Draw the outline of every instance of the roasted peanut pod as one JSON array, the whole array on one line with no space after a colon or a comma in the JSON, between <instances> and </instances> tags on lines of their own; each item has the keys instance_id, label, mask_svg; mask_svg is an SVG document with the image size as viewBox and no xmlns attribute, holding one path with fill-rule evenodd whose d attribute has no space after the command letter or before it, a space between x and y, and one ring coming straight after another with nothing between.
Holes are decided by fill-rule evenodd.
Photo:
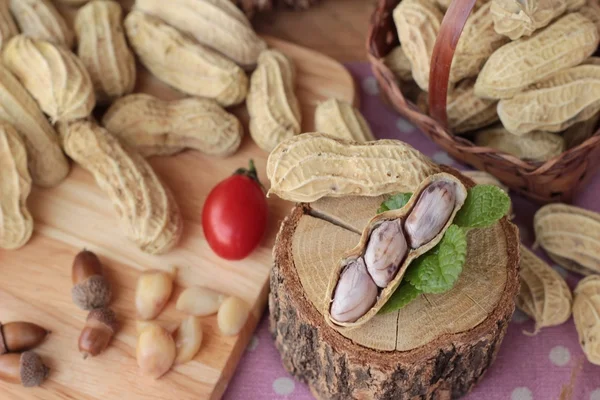
<instances>
[{"instance_id":1,"label":"roasted peanut pod","mask_svg":"<svg viewBox=\"0 0 600 400\"><path fill-rule=\"evenodd\" d=\"M565 149L565 142L563 137L553 133L538 131L528 133L518 136L511 133L502 127L496 127L482 130L476 133L474 142L477 146L493 148L512 155L521 159L543 162L563 153Z\"/></svg>"},{"instance_id":2,"label":"roasted peanut pod","mask_svg":"<svg viewBox=\"0 0 600 400\"><path fill-rule=\"evenodd\" d=\"M220 156L227 156L236 152L240 145L243 134L243 127L236 117L226 111L213 100L197 98L188 98L180 100L166 101L159 99L147 94L133 94L116 100L103 117L103 125L125 143L137 149L143 156L162 155L172 155L189 148L209 155Z\"/></svg>"},{"instance_id":3,"label":"roasted peanut pod","mask_svg":"<svg viewBox=\"0 0 600 400\"><path fill-rule=\"evenodd\" d=\"M36 100L41 108L50 118L53 123L60 121L68 121L88 117L95 105L95 98L94 91L90 76L82 62L72 52L65 48L40 39L35 39L20 35L11 39L5 47L2 55L4 64L20 80L23 85Z\"/></svg>"},{"instance_id":4,"label":"roasted peanut pod","mask_svg":"<svg viewBox=\"0 0 600 400\"><path fill-rule=\"evenodd\" d=\"M73 46L74 35L64 19L50 0L10 0L10 9L19 26L21 32L25 35L34 38L45 40L69 48Z\"/></svg>"},{"instance_id":5,"label":"roasted peanut pod","mask_svg":"<svg viewBox=\"0 0 600 400\"><path fill-rule=\"evenodd\" d=\"M517 94L513 98L501 100L498 104L498 114L504 126L509 132L520 135L537 130L559 132L579 122L590 119L600 111L600 65L580 65L575 67L559 71L546 79L534 84L527 91Z\"/></svg>"},{"instance_id":6,"label":"roasted peanut pod","mask_svg":"<svg viewBox=\"0 0 600 400\"><path fill-rule=\"evenodd\" d=\"M301 113L299 103L295 94L295 86L296 74L293 62L282 53L276 50L266 50L259 56L257 68L252 75L247 101L247 106L250 117L249 131L254 141L263 150L270 152L282 141L300 133L301 129Z\"/></svg>"},{"instance_id":7,"label":"roasted peanut pod","mask_svg":"<svg viewBox=\"0 0 600 400\"><path fill-rule=\"evenodd\" d=\"M332 98L319 104L315 111L315 124L317 131L326 133L334 137L361 143L376 140L367 122L358 110L346 102Z\"/></svg>"},{"instance_id":8,"label":"roasted peanut pod","mask_svg":"<svg viewBox=\"0 0 600 400\"><path fill-rule=\"evenodd\" d=\"M69 165L60 147L57 134L39 108L36 102L6 67L0 65L0 119L8 122L16 129L23 139L27 152L29 170L34 184L45 187L55 186L65 178L69 171Z\"/></svg>"},{"instance_id":9,"label":"roasted peanut pod","mask_svg":"<svg viewBox=\"0 0 600 400\"><path fill-rule=\"evenodd\" d=\"M429 84L430 64L434 46L439 31L443 16L433 3L428 0L402 0L394 10L393 15L399 38L404 50L405 54L410 61L412 72L412 76L421 89L425 91L429 91Z\"/></svg>"},{"instance_id":10,"label":"roasted peanut pod","mask_svg":"<svg viewBox=\"0 0 600 400\"><path fill-rule=\"evenodd\" d=\"M447 102L447 108L448 122L453 132L458 133L463 133L484 127L492 124L498 121L497 105L497 101L492 99L484 99L475 95L474 88L474 80L468 79L460 82L453 90L448 93Z\"/></svg>"},{"instance_id":11,"label":"roasted peanut pod","mask_svg":"<svg viewBox=\"0 0 600 400\"><path fill-rule=\"evenodd\" d=\"M19 30L14 20L9 8L9 0L2 0L0 3L0 49L4 46L7 41L14 36L19 34Z\"/></svg>"},{"instance_id":12,"label":"roasted peanut pod","mask_svg":"<svg viewBox=\"0 0 600 400\"><path fill-rule=\"evenodd\" d=\"M413 260L433 248L440 240L466 199L467 190L460 180L450 174L440 173L424 179L415 191L409 202L401 209L384 212L371 219L363 231L358 245L343 256L334 270L328 284L324 313L326 322L338 330L353 329L366 323L373 318L399 286L406 270Z\"/></svg>"},{"instance_id":13,"label":"roasted peanut pod","mask_svg":"<svg viewBox=\"0 0 600 400\"><path fill-rule=\"evenodd\" d=\"M498 33L494 29L494 25L490 9L493 2L489 1L476 10L468 19L459 40L453 60L450 75L450 82L458 82L464 78L473 77L477 75L486 61L494 51L509 41L506 37Z\"/></svg>"},{"instance_id":14,"label":"roasted peanut pod","mask_svg":"<svg viewBox=\"0 0 600 400\"><path fill-rule=\"evenodd\" d=\"M508 36L510 39L515 40L523 36L529 36L535 31L548 25L551 21L565 13L567 10L572 11L579 8L584 5L586 0L490 0L491 8L491 15L493 18L496 32Z\"/></svg>"},{"instance_id":15,"label":"roasted peanut pod","mask_svg":"<svg viewBox=\"0 0 600 400\"><path fill-rule=\"evenodd\" d=\"M143 64L159 79L178 90L190 95L210 98L215 100L225 107L240 103L245 99L248 89L248 79L243 70L234 63L215 51L195 42L159 19L138 11L131 11L125 19L125 25L127 36L131 45ZM175 6L170 6L165 9L171 10Z\"/></svg>"},{"instance_id":16,"label":"roasted peanut pod","mask_svg":"<svg viewBox=\"0 0 600 400\"><path fill-rule=\"evenodd\" d=\"M78 41L77 54L85 66L92 80L98 102L103 103L109 102L133 91L136 80L136 66L133 54L129 48L124 34L122 8L117 1L94 0L80 9L77 13L74 25Z\"/></svg>"},{"instance_id":17,"label":"roasted peanut pod","mask_svg":"<svg viewBox=\"0 0 600 400\"><path fill-rule=\"evenodd\" d=\"M559 71L580 64L596 51L600 38L598 31L593 23L579 13L573 13L565 16L530 37L517 40L501 47L492 54L485 64L478 76L475 86L475 94L479 97L501 99L510 98L536 82L542 80Z\"/></svg>"},{"instance_id":18,"label":"roasted peanut pod","mask_svg":"<svg viewBox=\"0 0 600 400\"><path fill-rule=\"evenodd\" d=\"M269 194L274 194L283 199L296 202L311 202L323 197L341 197L353 195L374 196L396 192L413 192L425 178L439 171L439 167L425 156L406 143L395 140L380 140L363 144L355 143L334 138L328 135L319 133L305 133L296 136L282 143L271 152L267 164L267 175L271 183Z\"/></svg>"},{"instance_id":19,"label":"roasted peanut pod","mask_svg":"<svg viewBox=\"0 0 600 400\"><path fill-rule=\"evenodd\" d=\"M1 122L0 127L0 191L1 195L0 202L0 249L18 249L27 243L33 233L33 219L27 207L27 199L31 191L32 181L27 166L27 154L24 142L16 131L11 125Z\"/></svg>"},{"instance_id":20,"label":"roasted peanut pod","mask_svg":"<svg viewBox=\"0 0 600 400\"><path fill-rule=\"evenodd\" d=\"M574 292L575 298L573 305L573 315L581 346L589 362L600 366L600 288L600 276L596 275L592 275L580 281Z\"/></svg>"},{"instance_id":21,"label":"roasted peanut pod","mask_svg":"<svg viewBox=\"0 0 600 400\"><path fill-rule=\"evenodd\" d=\"M521 288L516 300L516 306L536 321L534 334L543 328L562 324L568 320L571 315L572 297L571 291L562 277L552 268L528 249L521 245L521 266L520 270Z\"/></svg>"},{"instance_id":22,"label":"roasted peanut pod","mask_svg":"<svg viewBox=\"0 0 600 400\"><path fill-rule=\"evenodd\" d=\"M234 4L231 0L211 0L207 1L187 0L171 0L168 7L164 7L164 0L136 0L135 8L144 12L160 18L170 25L188 34L204 45L209 46L223 54L241 66L252 66L256 63L260 53L266 49L266 43L255 34L247 18Z\"/></svg>"},{"instance_id":23,"label":"roasted peanut pod","mask_svg":"<svg viewBox=\"0 0 600 400\"><path fill-rule=\"evenodd\" d=\"M146 160L136 152L124 146L111 134L105 129L90 121L83 120L61 125L60 131L65 151L72 159L92 174L100 188L105 192L112 202L126 234L143 251L153 254L165 253L176 245L181 235L183 223L181 213L170 191L160 180Z\"/></svg>"},{"instance_id":24,"label":"roasted peanut pod","mask_svg":"<svg viewBox=\"0 0 600 400\"><path fill-rule=\"evenodd\" d=\"M594 23L600 32L600 2L597 0L587 0L584 6L577 11Z\"/></svg>"},{"instance_id":25,"label":"roasted peanut pod","mask_svg":"<svg viewBox=\"0 0 600 400\"><path fill-rule=\"evenodd\" d=\"M412 81L412 69L410 61L406 55L406 54L401 46L397 46L385 57L384 62L392 72L396 78L402 81Z\"/></svg>"},{"instance_id":26,"label":"roasted peanut pod","mask_svg":"<svg viewBox=\"0 0 600 400\"><path fill-rule=\"evenodd\" d=\"M577 207L564 204L552 204L541 207L536 213L534 219L534 225L536 241L548 254L552 259L565 268L581 274L587 275L600 273L600 214Z\"/></svg>"}]
</instances>

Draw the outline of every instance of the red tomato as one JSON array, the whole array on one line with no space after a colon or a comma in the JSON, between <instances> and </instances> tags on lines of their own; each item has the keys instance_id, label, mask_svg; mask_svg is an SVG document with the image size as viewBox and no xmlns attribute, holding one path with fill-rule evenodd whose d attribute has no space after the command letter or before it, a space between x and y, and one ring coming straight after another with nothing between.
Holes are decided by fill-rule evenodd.
<instances>
[{"instance_id":1,"label":"red tomato","mask_svg":"<svg viewBox=\"0 0 600 400\"><path fill-rule=\"evenodd\" d=\"M205 236L210 246L216 254L225 259L232 260L240 260L248 256L260 243L266 230L268 217L268 206L265 194L259 180L252 160L250 160L250 168L237 170L235 174L215 186L209 194L204 205L202 216L202 223Z\"/></svg>"}]
</instances>

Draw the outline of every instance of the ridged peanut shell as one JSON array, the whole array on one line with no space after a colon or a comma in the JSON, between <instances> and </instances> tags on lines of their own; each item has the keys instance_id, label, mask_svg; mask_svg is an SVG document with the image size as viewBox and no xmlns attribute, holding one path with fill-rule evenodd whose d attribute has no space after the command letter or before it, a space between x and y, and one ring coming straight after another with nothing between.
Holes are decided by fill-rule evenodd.
<instances>
[{"instance_id":1,"label":"ridged peanut shell","mask_svg":"<svg viewBox=\"0 0 600 400\"><path fill-rule=\"evenodd\" d=\"M517 95L510 99L503 99L498 104L498 114L505 128L513 134L520 135L537 130L559 132L579 122L584 121L592 117L600 111L600 65L581 65L560 71L541 81L534 84L526 91Z\"/></svg>"},{"instance_id":2,"label":"ridged peanut shell","mask_svg":"<svg viewBox=\"0 0 600 400\"><path fill-rule=\"evenodd\" d=\"M214 99L222 105L227 106L238 104L245 99L248 89L248 79L243 70L234 63L216 52L194 41L159 19L135 10L128 14L125 20L125 25L127 36L131 45L143 64L159 79L186 94ZM164 7L169 10L174 7Z\"/></svg>"},{"instance_id":3,"label":"ridged peanut shell","mask_svg":"<svg viewBox=\"0 0 600 400\"><path fill-rule=\"evenodd\" d=\"M315 111L315 126L317 131L325 133L338 138L361 143L376 140L367 122L358 110L347 102L332 98L319 104Z\"/></svg>"},{"instance_id":4,"label":"ridged peanut shell","mask_svg":"<svg viewBox=\"0 0 600 400\"><path fill-rule=\"evenodd\" d=\"M478 131L475 135L474 141L477 146L493 148L512 155L518 158L536 161L546 161L564 152L565 150L565 142L563 137L553 133L540 131L536 131L517 136L509 132L504 127L496 127Z\"/></svg>"},{"instance_id":5,"label":"ridged peanut shell","mask_svg":"<svg viewBox=\"0 0 600 400\"><path fill-rule=\"evenodd\" d=\"M600 273L600 214L574 206L563 204L552 204L541 207L536 213L534 219L534 226L536 237L536 241L548 254L552 259L565 268L581 274L588 275L594 273Z\"/></svg>"},{"instance_id":6,"label":"ridged peanut shell","mask_svg":"<svg viewBox=\"0 0 600 400\"><path fill-rule=\"evenodd\" d=\"M512 97L532 84L548 77L558 71L580 64L596 51L600 38L598 31L593 23L579 13L570 13L530 37L517 40L502 46L493 53L485 64L478 76L475 86L475 92L479 97L503 99Z\"/></svg>"},{"instance_id":7,"label":"ridged peanut shell","mask_svg":"<svg viewBox=\"0 0 600 400\"><path fill-rule=\"evenodd\" d=\"M60 147L57 133L40 110L38 105L16 78L6 67L0 65L0 119L12 124L21 136L27 149L29 170L34 184L44 187L52 187L61 182L69 172L69 164Z\"/></svg>"},{"instance_id":8,"label":"ridged peanut shell","mask_svg":"<svg viewBox=\"0 0 600 400\"><path fill-rule=\"evenodd\" d=\"M282 143L271 152L267 164L267 175L271 184L269 194L274 194L283 199L296 202L312 202L324 197L341 197L353 195L374 196L396 192L413 192L425 178L440 171L439 167L428 158L406 143L395 140L380 140L363 144L346 141L319 133L304 133Z\"/></svg>"},{"instance_id":9,"label":"ridged peanut shell","mask_svg":"<svg viewBox=\"0 0 600 400\"><path fill-rule=\"evenodd\" d=\"M465 78L476 76L492 53L510 40L495 31L492 16L490 13L490 8L493 2L488 2L484 4L468 18L459 40L453 60L450 72L450 82L458 82Z\"/></svg>"},{"instance_id":10,"label":"ridged peanut shell","mask_svg":"<svg viewBox=\"0 0 600 400\"><path fill-rule=\"evenodd\" d=\"M10 125L4 122L0 122L0 191L1 195L0 200L0 249L16 249L25 245L31 236L33 229L33 219L27 207L26 202L31 190L32 182L27 166L27 156L25 144L15 129Z\"/></svg>"},{"instance_id":11,"label":"ridged peanut shell","mask_svg":"<svg viewBox=\"0 0 600 400\"><path fill-rule=\"evenodd\" d=\"M126 41L123 25L123 14L121 5L115 1L94 0L83 7L77 12L74 25L78 41L77 55L81 60L89 73L93 84L98 102L105 103L132 92L136 82L136 65L134 56Z\"/></svg>"},{"instance_id":12,"label":"ridged peanut shell","mask_svg":"<svg viewBox=\"0 0 600 400\"><path fill-rule=\"evenodd\" d=\"M583 6L586 0L491 0L491 15L493 18L496 32L508 36L510 39L515 40L523 36L529 36L535 31L546 26L552 21L563 14L568 10L573 11Z\"/></svg>"},{"instance_id":13,"label":"ridged peanut shell","mask_svg":"<svg viewBox=\"0 0 600 400\"><path fill-rule=\"evenodd\" d=\"M518 308L535 320L535 334L542 328L563 324L571 317L572 296L571 291L562 277L546 263L527 248L521 245L520 253L521 255L520 272L521 288L516 300L516 304Z\"/></svg>"},{"instance_id":14,"label":"ridged peanut shell","mask_svg":"<svg viewBox=\"0 0 600 400\"><path fill-rule=\"evenodd\" d=\"M587 0L584 6L577 11L594 23L600 32L600 2L597 0Z\"/></svg>"},{"instance_id":15,"label":"ridged peanut shell","mask_svg":"<svg viewBox=\"0 0 600 400\"><path fill-rule=\"evenodd\" d=\"M171 101L165 101L146 94L133 94L119 99L113 103L104 116L102 122L107 129L125 143L133 147L144 156L161 155L171 155L188 148L196 150L206 154L218 156L225 156L233 154L239 147L243 134L243 127L236 117L226 111L214 101L209 99L193 98Z\"/></svg>"},{"instance_id":16,"label":"ridged peanut shell","mask_svg":"<svg viewBox=\"0 0 600 400\"><path fill-rule=\"evenodd\" d=\"M475 95L474 88L474 80L463 80L455 88L448 93L447 102L447 108L448 122L450 127L454 133L463 133L484 127L492 124L498 121L497 105L497 101L492 99L484 99Z\"/></svg>"},{"instance_id":17,"label":"ridged peanut shell","mask_svg":"<svg viewBox=\"0 0 600 400\"><path fill-rule=\"evenodd\" d=\"M441 12L435 7L435 5L427 0L402 0L393 11L393 17L400 41L407 57L410 61L412 69L412 76L421 89L425 91L429 91L429 82L430 64L434 46L440 27L443 16Z\"/></svg>"},{"instance_id":18,"label":"ridged peanut shell","mask_svg":"<svg viewBox=\"0 0 600 400\"><path fill-rule=\"evenodd\" d=\"M0 3L0 50L8 40L14 36L19 34L19 30L14 20L9 8L9 0L1 0Z\"/></svg>"},{"instance_id":19,"label":"ridged peanut shell","mask_svg":"<svg viewBox=\"0 0 600 400\"><path fill-rule=\"evenodd\" d=\"M443 10L447 10L453 0L435 0L435 1L439 7ZM486 3L490 1L491 0L476 0L474 8L476 10L480 7Z\"/></svg>"},{"instance_id":20,"label":"ridged peanut shell","mask_svg":"<svg viewBox=\"0 0 600 400\"><path fill-rule=\"evenodd\" d=\"M176 245L181 235L183 222L181 214L171 192L160 180L146 160L138 153L122 145L113 135L103 128L90 121L82 120L61 125L60 131L65 151L72 159L93 175L98 185L106 194L113 204L126 235L142 250L151 254L163 254Z\"/></svg>"},{"instance_id":21,"label":"ridged peanut shell","mask_svg":"<svg viewBox=\"0 0 600 400\"><path fill-rule=\"evenodd\" d=\"M437 245L452 222L456 214L462 206L467 196L467 189L459 179L452 175L445 173L438 173L425 178L414 191L408 203L400 209L387 211L377 215L371 219L363 230L359 243L355 247L344 254L333 271L328 283L323 312L326 322L331 326L340 331L354 329L366 323L373 318L394 293L399 286L406 271L411 262ZM405 220L414 208L424 190L434 183L439 181L454 183L455 193L455 203L453 211L441 231L429 242L415 249L410 249L394 278L381 290L373 307L354 322L337 322L332 317L330 311L333 295L343 269L348 263L364 254L367 245L372 232L383 222L400 219Z\"/></svg>"},{"instance_id":22,"label":"ridged peanut shell","mask_svg":"<svg viewBox=\"0 0 600 400\"><path fill-rule=\"evenodd\" d=\"M69 50L46 41L20 35L11 39L5 47L2 55L4 63L15 75L36 100L41 108L50 118L52 122L77 120L89 116L95 105L95 99L94 90L90 76L82 62Z\"/></svg>"},{"instance_id":23,"label":"ridged peanut shell","mask_svg":"<svg viewBox=\"0 0 600 400\"><path fill-rule=\"evenodd\" d=\"M573 305L573 314L576 330L577 330L580 344L589 362L600 366L600 276L596 275L592 275L580 281L574 292L575 298Z\"/></svg>"},{"instance_id":24,"label":"ridged peanut shell","mask_svg":"<svg viewBox=\"0 0 600 400\"><path fill-rule=\"evenodd\" d=\"M397 46L385 57L384 62L396 77L398 79L402 81L412 81L412 69L410 61L406 55L403 48L401 46Z\"/></svg>"},{"instance_id":25,"label":"ridged peanut shell","mask_svg":"<svg viewBox=\"0 0 600 400\"><path fill-rule=\"evenodd\" d=\"M74 39L74 35L64 19L50 0L9 0L11 12L16 20L22 34L34 38L41 39L70 48L72 47Z\"/></svg>"},{"instance_id":26,"label":"ridged peanut shell","mask_svg":"<svg viewBox=\"0 0 600 400\"><path fill-rule=\"evenodd\" d=\"M281 142L301 132L301 113L299 103L295 93L295 85L296 75L294 63L284 54L276 50L266 50L259 56L258 65L251 78L250 87L246 104L250 116L249 131L255 143L265 151L270 152Z\"/></svg>"},{"instance_id":27,"label":"ridged peanut shell","mask_svg":"<svg viewBox=\"0 0 600 400\"><path fill-rule=\"evenodd\" d=\"M199 42L220 52L239 65L244 66L251 66L255 64L261 52L267 48L266 43L256 35L247 18L234 4L231 0L170 0L168 8L164 6L164 0L136 0L134 8L160 18L170 25L188 34Z\"/></svg>"}]
</instances>

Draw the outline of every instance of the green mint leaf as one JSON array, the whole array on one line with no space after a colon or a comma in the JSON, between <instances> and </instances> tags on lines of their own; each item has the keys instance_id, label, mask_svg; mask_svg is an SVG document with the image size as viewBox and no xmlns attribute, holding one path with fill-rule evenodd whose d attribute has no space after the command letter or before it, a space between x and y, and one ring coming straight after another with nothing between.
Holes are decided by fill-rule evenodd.
<instances>
[{"instance_id":1,"label":"green mint leaf","mask_svg":"<svg viewBox=\"0 0 600 400\"><path fill-rule=\"evenodd\" d=\"M378 314L383 314L393 312L398 310L402 308L411 302L419 296L422 292L417 289L409 283L405 281L403 281L383 307L379 310Z\"/></svg>"},{"instance_id":2,"label":"green mint leaf","mask_svg":"<svg viewBox=\"0 0 600 400\"><path fill-rule=\"evenodd\" d=\"M399 209L406 205L411 197L413 193L401 193L392 196L382 203L376 212L379 214L390 210Z\"/></svg>"},{"instance_id":3,"label":"green mint leaf","mask_svg":"<svg viewBox=\"0 0 600 400\"><path fill-rule=\"evenodd\" d=\"M496 186L492 185L478 185L468 190L468 194L464 204L452 222L460 227L469 228L481 228L490 226L507 214L510 207L510 198L503 190Z\"/></svg>"},{"instance_id":4,"label":"green mint leaf","mask_svg":"<svg viewBox=\"0 0 600 400\"><path fill-rule=\"evenodd\" d=\"M463 229L455 225L451 225L445 233L439 244L431 250L413 261L403 279L406 280L418 290L424 293L443 293L452 289L461 273L466 259L467 245L466 235Z\"/></svg>"}]
</instances>

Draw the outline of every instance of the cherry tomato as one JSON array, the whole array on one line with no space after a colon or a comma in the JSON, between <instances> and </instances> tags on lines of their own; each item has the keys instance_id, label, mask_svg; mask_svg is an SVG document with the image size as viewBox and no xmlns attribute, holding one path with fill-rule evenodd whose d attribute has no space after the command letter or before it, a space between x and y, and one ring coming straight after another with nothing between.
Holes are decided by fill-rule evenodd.
<instances>
[{"instance_id":1,"label":"cherry tomato","mask_svg":"<svg viewBox=\"0 0 600 400\"><path fill-rule=\"evenodd\" d=\"M239 169L231 176L214 187L207 197L202 214L202 223L205 236L212 250L222 258L230 260L240 260L247 257L260 243L266 230L268 217L268 206L264 190L258 178L254 164L251 159L249 169Z\"/></svg>"}]
</instances>

